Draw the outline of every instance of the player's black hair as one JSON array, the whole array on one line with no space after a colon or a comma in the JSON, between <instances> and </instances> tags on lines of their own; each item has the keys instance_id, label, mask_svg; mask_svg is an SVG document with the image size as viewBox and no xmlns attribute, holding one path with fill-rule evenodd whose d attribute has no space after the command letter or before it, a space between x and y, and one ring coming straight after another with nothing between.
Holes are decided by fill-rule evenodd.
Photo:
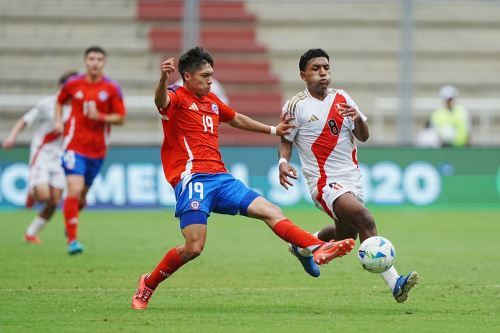
<instances>
[{"instance_id":1,"label":"player's black hair","mask_svg":"<svg viewBox=\"0 0 500 333\"><path fill-rule=\"evenodd\" d=\"M325 57L329 62L329 57L327 53L323 49L319 48L317 49L310 49L301 56L299 63L299 70L301 71L305 71L307 64L311 59L321 57Z\"/></svg>"},{"instance_id":2,"label":"player's black hair","mask_svg":"<svg viewBox=\"0 0 500 333\"><path fill-rule=\"evenodd\" d=\"M184 80L184 72L192 73L196 70L202 69L204 65L208 63L213 67L213 59L209 53L201 47L197 46L189 50L185 53L179 58L178 69L181 76Z\"/></svg>"},{"instance_id":3,"label":"player's black hair","mask_svg":"<svg viewBox=\"0 0 500 333\"><path fill-rule=\"evenodd\" d=\"M96 53L100 53L104 55L105 56L107 56L107 54L105 50L102 47L98 46L92 46L88 48L87 48L84 54L85 58L89 53L93 52Z\"/></svg>"},{"instance_id":4,"label":"player's black hair","mask_svg":"<svg viewBox=\"0 0 500 333\"><path fill-rule=\"evenodd\" d=\"M59 79L58 82L59 85L64 85L68 79L72 76L76 75L79 73L76 71L68 71L64 73L63 73Z\"/></svg>"}]
</instances>

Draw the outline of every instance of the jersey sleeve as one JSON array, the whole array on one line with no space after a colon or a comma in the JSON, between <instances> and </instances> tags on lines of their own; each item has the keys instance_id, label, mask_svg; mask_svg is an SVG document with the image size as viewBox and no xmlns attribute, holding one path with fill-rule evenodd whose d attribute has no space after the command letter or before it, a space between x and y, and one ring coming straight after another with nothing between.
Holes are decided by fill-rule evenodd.
<instances>
[{"instance_id":1,"label":"jersey sleeve","mask_svg":"<svg viewBox=\"0 0 500 333\"><path fill-rule=\"evenodd\" d=\"M71 98L71 94L69 88L69 83L66 83L61 89L57 98L57 102L62 105L63 105Z\"/></svg>"},{"instance_id":2,"label":"jersey sleeve","mask_svg":"<svg viewBox=\"0 0 500 333\"><path fill-rule=\"evenodd\" d=\"M35 106L26 113L23 116L23 121L29 126L30 126L36 121L40 114L40 103L37 103Z\"/></svg>"},{"instance_id":3,"label":"jersey sleeve","mask_svg":"<svg viewBox=\"0 0 500 333\"><path fill-rule=\"evenodd\" d=\"M210 98L216 102L217 106L219 109L219 121L222 122L226 122L230 121L235 117L236 113L236 111L227 105L223 102L221 100L216 94L212 93L210 93Z\"/></svg>"},{"instance_id":4,"label":"jersey sleeve","mask_svg":"<svg viewBox=\"0 0 500 333\"><path fill-rule=\"evenodd\" d=\"M288 133L283 136L287 141L292 142L293 142L297 134L299 129L298 126L298 122L296 116L296 112L295 108L297 108L297 106L294 107L294 110L290 110L289 107L289 101L290 103L289 99L285 104L282 109L282 114L286 114L290 117L291 117L295 118L289 122L294 125L296 126Z\"/></svg>"},{"instance_id":5,"label":"jersey sleeve","mask_svg":"<svg viewBox=\"0 0 500 333\"><path fill-rule=\"evenodd\" d=\"M174 110L178 108L179 102L179 96L173 91L169 89L168 88L167 95L170 99L169 103L166 108L158 108L158 112L163 116L167 116L167 115L172 113Z\"/></svg>"},{"instance_id":6,"label":"jersey sleeve","mask_svg":"<svg viewBox=\"0 0 500 333\"><path fill-rule=\"evenodd\" d=\"M125 115L126 114L126 110L124 105L123 96L120 88L119 87L115 87L115 92L112 97L111 102L112 109L112 113L121 115Z\"/></svg>"}]
</instances>

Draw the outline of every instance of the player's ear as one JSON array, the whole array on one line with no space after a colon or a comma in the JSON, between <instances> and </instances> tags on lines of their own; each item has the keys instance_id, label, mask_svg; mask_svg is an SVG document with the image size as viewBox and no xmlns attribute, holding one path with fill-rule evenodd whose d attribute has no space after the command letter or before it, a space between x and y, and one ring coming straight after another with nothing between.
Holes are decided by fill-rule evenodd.
<instances>
[{"instance_id":1,"label":"player's ear","mask_svg":"<svg viewBox=\"0 0 500 333\"><path fill-rule=\"evenodd\" d=\"M303 81L306 81L305 72L304 71L300 71L300 76Z\"/></svg>"}]
</instances>

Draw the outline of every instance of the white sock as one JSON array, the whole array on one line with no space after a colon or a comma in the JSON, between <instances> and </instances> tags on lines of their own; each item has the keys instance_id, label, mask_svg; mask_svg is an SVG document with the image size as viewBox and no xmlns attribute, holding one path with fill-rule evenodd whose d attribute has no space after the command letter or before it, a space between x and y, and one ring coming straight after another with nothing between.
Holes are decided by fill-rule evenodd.
<instances>
[{"instance_id":1,"label":"white sock","mask_svg":"<svg viewBox=\"0 0 500 333\"><path fill-rule=\"evenodd\" d=\"M36 236L47 224L49 222L45 219L37 215L33 220L27 229L26 234L29 236Z\"/></svg>"},{"instance_id":2,"label":"white sock","mask_svg":"<svg viewBox=\"0 0 500 333\"><path fill-rule=\"evenodd\" d=\"M387 284L391 291L393 291L397 280L399 277L399 275L396 270L394 266L393 265L390 269L385 272L379 274L384 280Z\"/></svg>"},{"instance_id":3,"label":"white sock","mask_svg":"<svg viewBox=\"0 0 500 333\"><path fill-rule=\"evenodd\" d=\"M312 251L316 248L318 247L316 246L312 246L307 248L306 249L298 247L298 251L301 256L306 257L310 256L312 255ZM318 238L319 231L318 231L312 235L315 237Z\"/></svg>"}]
</instances>

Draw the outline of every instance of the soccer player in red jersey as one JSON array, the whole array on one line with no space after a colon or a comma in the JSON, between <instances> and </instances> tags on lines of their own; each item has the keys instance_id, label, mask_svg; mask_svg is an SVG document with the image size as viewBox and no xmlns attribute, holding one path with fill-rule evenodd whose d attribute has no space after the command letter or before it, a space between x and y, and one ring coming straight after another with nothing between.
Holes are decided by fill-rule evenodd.
<instances>
[{"instance_id":1,"label":"soccer player in red jersey","mask_svg":"<svg viewBox=\"0 0 500 333\"><path fill-rule=\"evenodd\" d=\"M156 287L183 265L199 256L204 248L207 232L207 220L211 212L234 215L238 214L262 220L283 240L312 251L316 264L325 264L337 257L347 254L354 247L354 240L348 239L338 242L323 242L296 226L284 216L280 209L228 173L221 158L218 142L219 122L226 122L230 125L243 130L278 135L283 135L292 128L284 116L278 126L268 126L236 112L222 102L210 90L213 71L213 59L203 48L194 47L179 58L179 71L183 79L183 86L173 86L166 88L166 82L175 69L173 58L168 59L161 64L162 73L155 95L155 103L160 113L164 134L164 140L161 150L161 157L166 178L175 190L177 202L175 216L179 218L181 230L185 240L184 244L170 249L152 272L140 277L137 290L132 300L132 309L145 309Z\"/></svg>"},{"instance_id":2,"label":"soccer player in red jersey","mask_svg":"<svg viewBox=\"0 0 500 333\"><path fill-rule=\"evenodd\" d=\"M66 102L71 101L72 112L64 128L64 136L63 147L64 151L62 164L66 175L67 193L63 208L68 242L68 254L75 254L83 251L83 246L77 241L78 212L84 207L86 195L101 167L106 153L110 128L114 124L123 124L126 113L120 88L116 82L103 75L103 71L106 61L106 53L101 47L90 47L85 51L84 62L87 70L85 74L72 77L62 88L57 99L55 115L55 129L59 132L63 132L63 125L61 119L62 107Z\"/></svg>"}]
</instances>

